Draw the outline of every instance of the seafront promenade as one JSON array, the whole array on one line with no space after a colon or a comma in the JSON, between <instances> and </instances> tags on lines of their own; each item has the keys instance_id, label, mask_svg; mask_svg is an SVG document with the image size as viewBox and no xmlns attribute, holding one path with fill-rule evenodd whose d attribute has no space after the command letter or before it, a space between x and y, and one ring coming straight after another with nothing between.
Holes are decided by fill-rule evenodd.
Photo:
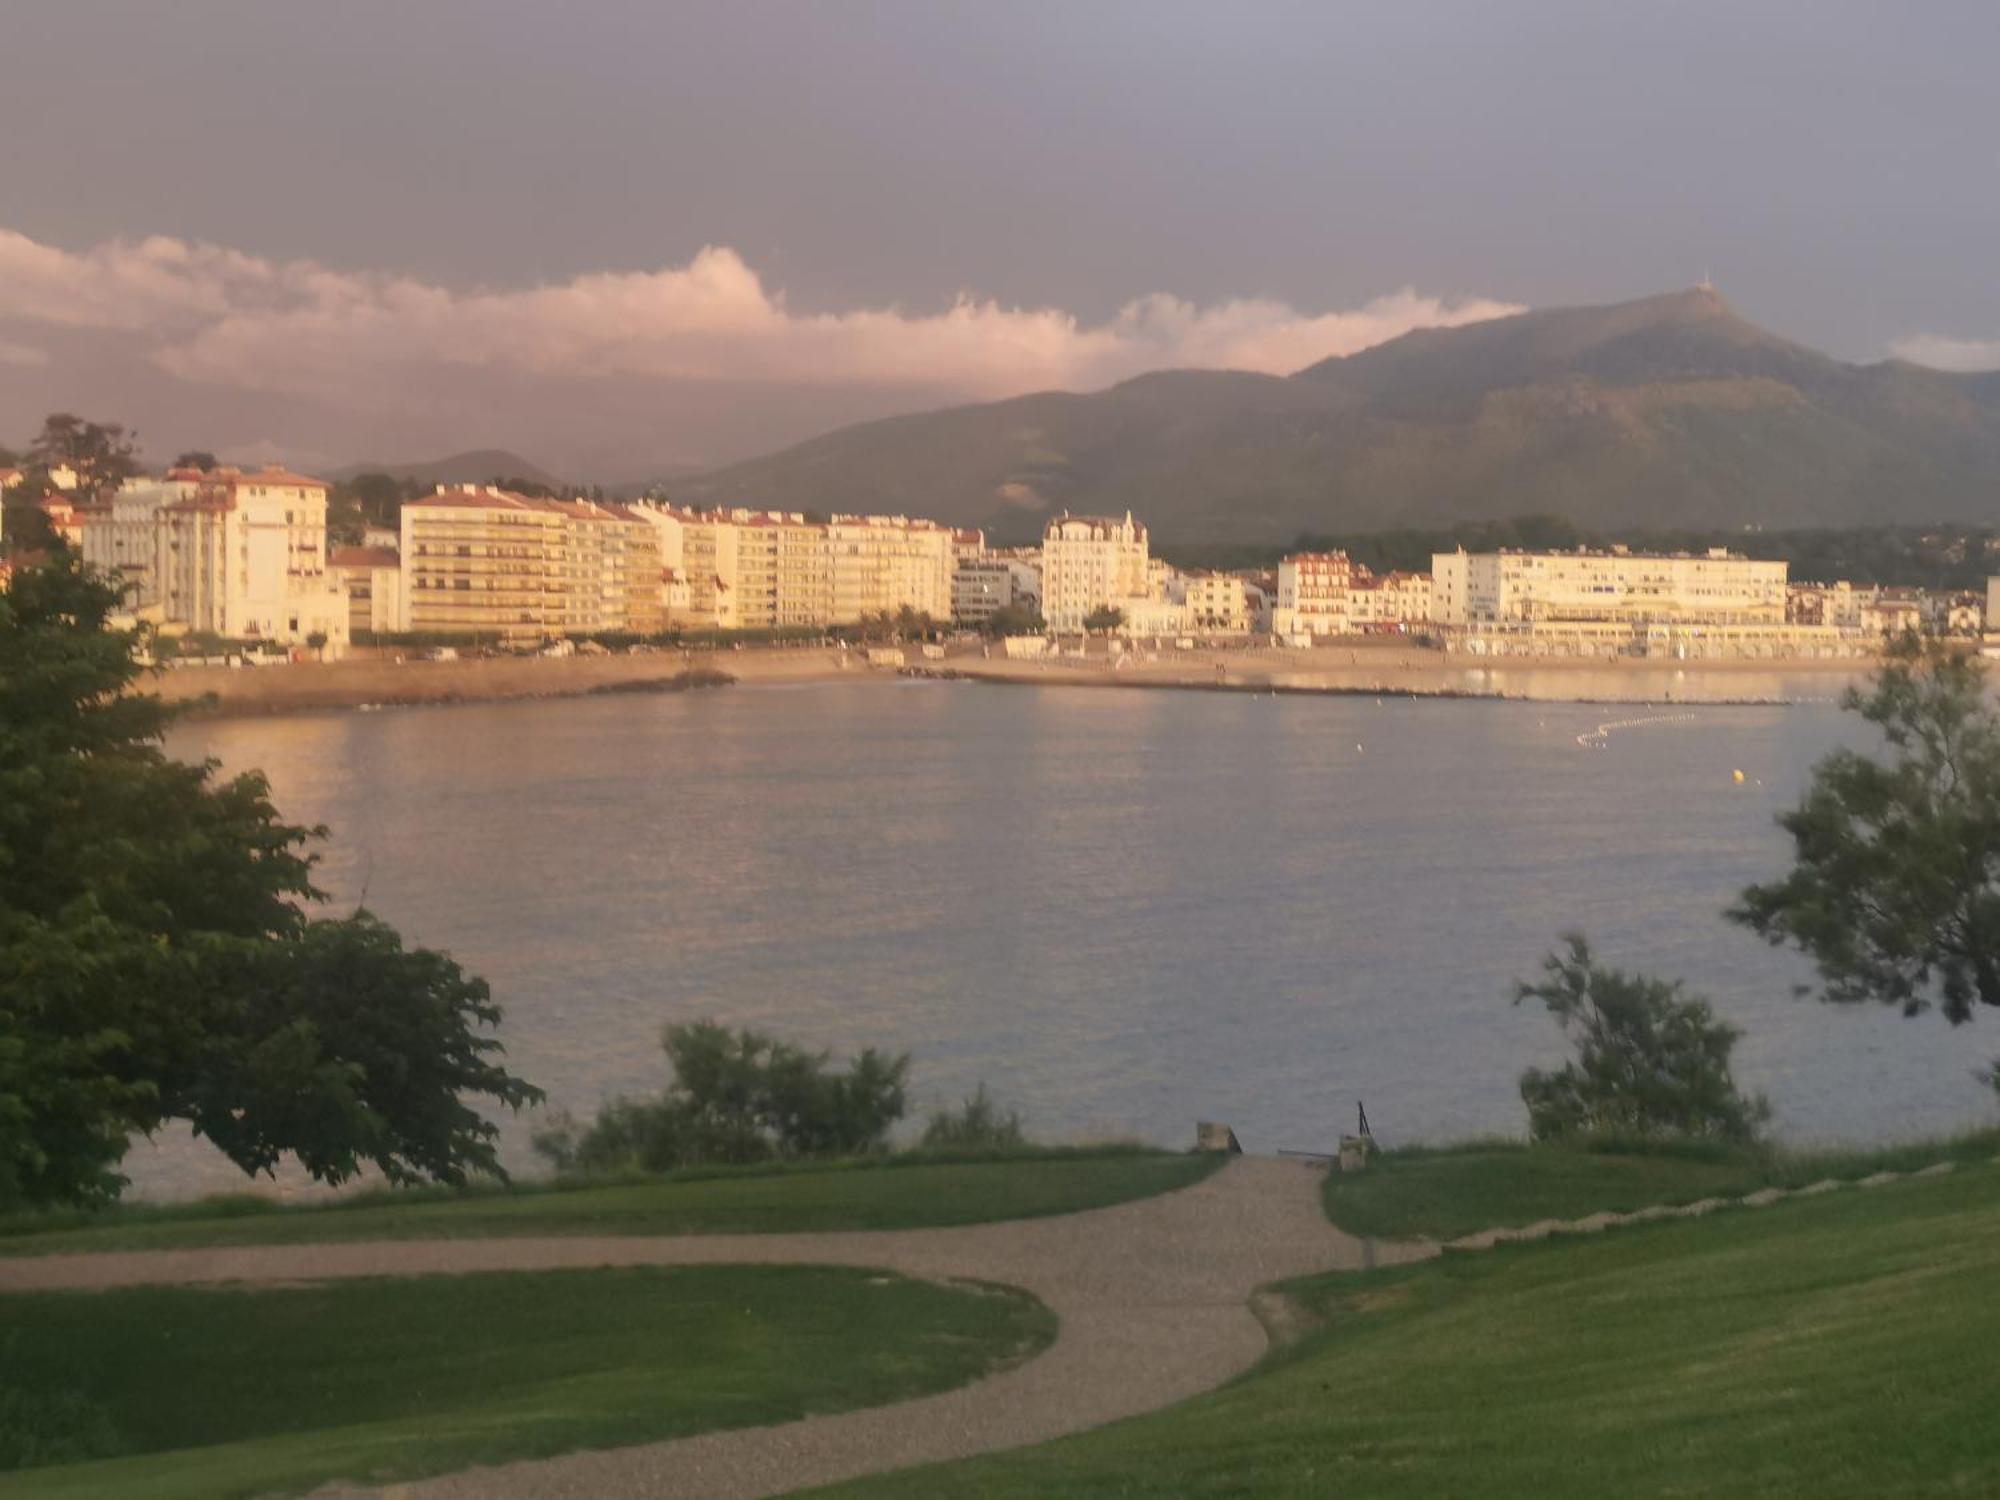
<instances>
[{"instance_id":1,"label":"seafront promenade","mask_svg":"<svg viewBox=\"0 0 2000 1500\"><path fill-rule=\"evenodd\" d=\"M1397 643L1354 642L1299 649L1257 646L1127 650L1093 640L1087 655L1016 661L978 644L952 645L941 658L927 658L914 646L904 649L904 666L871 661L866 649L833 647L662 650L636 655L466 658L441 662L389 655L255 667L183 667L149 678L146 687L173 702L204 702L201 713L243 715L567 697L722 685L894 680L905 672L984 682L1045 685L1500 698L1555 702L1775 702L1833 698L1871 666L1867 660L1604 661L1600 659L1511 657L1494 662Z\"/></svg>"}]
</instances>

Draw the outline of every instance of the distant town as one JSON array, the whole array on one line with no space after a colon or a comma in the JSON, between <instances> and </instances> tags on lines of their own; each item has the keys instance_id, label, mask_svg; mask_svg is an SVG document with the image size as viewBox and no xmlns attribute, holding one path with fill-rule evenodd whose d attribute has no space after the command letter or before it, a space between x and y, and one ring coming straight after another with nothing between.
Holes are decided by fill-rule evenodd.
<instances>
[{"instance_id":1,"label":"distant town","mask_svg":"<svg viewBox=\"0 0 2000 1500\"><path fill-rule=\"evenodd\" d=\"M911 638L972 630L1002 641L1007 656L1039 657L1061 636L1092 634L1177 643L1245 638L1300 648L1330 639L1391 635L1468 656L1788 660L1861 657L1906 631L1978 641L2000 601L1969 592L1791 581L1787 562L1747 558L1723 548L1665 554L1625 548L1437 552L1429 572L1373 572L1341 550L1295 551L1270 568L1188 571L1153 555L1145 523L1134 515L1053 517L1036 547L990 547L984 534L910 516L688 509L654 499L625 502L528 494L491 484L453 483L402 501L394 526L364 526L359 544L337 545L328 534L328 482L283 468L243 469L208 462L91 487L61 463L37 472L35 512L82 559L123 579L132 615L165 637L335 660L356 646L490 644L526 649L597 640L639 641L700 633L744 639L797 640L869 626ZM0 490L29 482L27 470L0 469Z\"/></svg>"}]
</instances>

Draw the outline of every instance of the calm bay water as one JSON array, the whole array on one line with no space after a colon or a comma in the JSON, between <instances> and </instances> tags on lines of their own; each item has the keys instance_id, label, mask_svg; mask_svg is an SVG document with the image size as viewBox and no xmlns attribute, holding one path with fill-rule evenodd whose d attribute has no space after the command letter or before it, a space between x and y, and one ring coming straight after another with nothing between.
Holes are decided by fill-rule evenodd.
<instances>
[{"instance_id":1,"label":"calm bay water","mask_svg":"<svg viewBox=\"0 0 2000 1500\"><path fill-rule=\"evenodd\" d=\"M1572 705L840 682L669 695L215 722L179 731L172 749L266 772L288 817L331 826L321 883L487 976L503 1005L510 1066L580 1114L614 1092L658 1089L662 1022L709 1016L840 1052L869 1045L912 1050L919 1106L955 1099L982 1080L1051 1138L1132 1135L1178 1146L1201 1117L1231 1122L1249 1149L1328 1149L1360 1098L1386 1141L1519 1131L1518 1070L1561 1055L1547 1016L1507 1000L1563 930L1581 927L1611 962L1686 977L1744 1029L1738 1074L1771 1095L1780 1132L1799 1140L1879 1138L1990 1120L1991 1096L1970 1071L2000 1048L2000 1032L1795 999L1808 967L1719 919L1737 888L1782 870L1787 846L1771 815L1795 799L1810 763L1852 729L1831 706L1614 708ZM241 1181L184 1138L134 1156L140 1190L169 1195ZM526 1164L526 1121L507 1122L508 1158ZM1659 716L1602 735L1602 749L1577 743L1600 724Z\"/></svg>"}]
</instances>

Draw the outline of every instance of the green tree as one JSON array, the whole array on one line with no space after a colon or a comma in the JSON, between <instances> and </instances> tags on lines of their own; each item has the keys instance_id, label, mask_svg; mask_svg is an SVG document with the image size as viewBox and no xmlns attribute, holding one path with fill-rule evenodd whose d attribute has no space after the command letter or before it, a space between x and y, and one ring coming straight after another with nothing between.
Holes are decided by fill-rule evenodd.
<instances>
[{"instance_id":1,"label":"green tree","mask_svg":"<svg viewBox=\"0 0 2000 1500\"><path fill-rule=\"evenodd\" d=\"M394 528L399 524L401 506L411 496L415 487L387 473L373 471L356 475L335 487L335 494L351 501L366 524Z\"/></svg>"},{"instance_id":2,"label":"green tree","mask_svg":"<svg viewBox=\"0 0 2000 1500\"><path fill-rule=\"evenodd\" d=\"M137 472L133 438L120 423L99 424L68 413L55 413L48 416L29 450L30 462L43 471L66 465L78 475L76 494L86 500L104 499L117 490L123 480Z\"/></svg>"},{"instance_id":3,"label":"green tree","mask_svg":"<svg viewBox=\"0 0 2000 1500\"><path fill-rule=\"evenodd\" d=\"M1105 605L1092 610L1083 621L1085 631L1109 633L1122 627L1126 618L1123 610L1117 607Z\"/></svg>"},{"instance_id":4,"label":"green tree","mask_svg":"<svg viewBox=\"0 0 2000 1500\"><path fill-rule=\"evenodd\" d=\"M674 1077L667 1092L656 1100L613 1099L587 1127L563 1118L535 1136L535 1148L562 1169L599 1172L635 1167L656 1171L705 1164L741 1164L776 1158L855 1156L882 1149L891 1126L905 1114L908 1053L891 1057L867 1048L843 1072L830 1070L828 1057L750 1030L733 1031L713 1022L668 1025L662 1040Z\"/></svg>"},{"instance_id":5,"label":"green tree","mask_svg":"<svg viewBox=\"0 0 2000 1500\"><path fill-rule=\"evenodd\" d=\"M64 544L40 506L43 489L23 483L7 490L0 500L0 555L34 555L61 548Z\"/></svg>"},{"instance_id":6,"label":"green tree","mask_svg":"<svg viewBox=\"0 0 2000 1500\"><path fill-rule=\"evenodd\" d=\"M479 1034L502 1019L485 985L439 953L405 947L395 931L363 910L341 919L318 916L309 845L324 832L282 822L259 775L219 779L214 765L172 761L159 745L170 711L154 696L134 692L136 633L107 628L119 593L64 553L21 572L0 599L0 1203L88 1203L114 1197L124 1183L116 1170L131 1137L182 1119L252 1174L294 1154L315 1178L336 1183L371 1165L393 1182L496 1172L495 1127L467 1097L517 1108L541 1095L497 1066L498 1041Z\"/></svg>"},{"instance_id":7,"label":"green tree","mask_svg":"<svg viewBox=\"0 0 2000 1500\"><path fill-rule=\"evenodd\" d=\"M1009 604L998 609L980 627L982 633L991 639L1012 635L1042 634L1046 628L1043 618L1033 610L1023 605Z\"/></svg>"},{"instance_id":8,"label":"green tree","mask_svg":"<svg viewBox=\"0 0 2000 1500\"><path fill-rule=\"evenodd\" d=\"M1892 1003L1911 1016L1936 1005L1953 1025L1969 1021L1976 1005L2000 1006L2000 717L1987 697L1980 660L1910 637L1893 644L1866 692L1850 688L1843 705L1880 731L1884 752L1837 749L1818 763L1799 805L1778 819L1794 841L1793 867L1780 881L1747 887L1729 916L1774 943L1794 945L1815 960L1827 1001Z\"/></svg>"},{"instance_id":9,"label":"green tree","mask_svg":"<svg viewBox=\"0 0 2000 1500\"><path fill-rule=\"evenodd\" d=\"M1529 1112L1531 1136L1539 1140L1596 1135L1713 1138L1736 1141L1753 1139L1770 1114L1766 1101L1739 1093L1729 1064L1738 1031L1715 1017L1707 999L1685 995L1680 984L1599 966L1582 934L1565 934L1566 950L1545 957L1541 982L1518 984L1514 1003L1537 999L1544 1004L1576 1049L1576 1058L1553 1072L1530 1067L1520 1077L1520 1092Z\"/></svg>"}]
</instances>

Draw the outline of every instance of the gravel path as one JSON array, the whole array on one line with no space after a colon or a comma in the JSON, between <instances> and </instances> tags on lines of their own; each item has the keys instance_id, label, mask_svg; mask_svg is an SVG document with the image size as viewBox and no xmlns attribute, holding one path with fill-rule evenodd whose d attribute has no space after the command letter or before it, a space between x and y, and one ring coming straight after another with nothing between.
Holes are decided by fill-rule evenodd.
<instances>
[{"instance_id":1,"label":"gravel path","mask_svg":"<svg viewBox=\"0 0 2000 1500\"><path fill-rule=\"evenodd\" d=\"M1061 1320L1057 1339L1044 1355L962 1389L895 1405L792 1423L487 1468L392 1487L378 1493L429 1500L505 1500L509 1497L752 1497L1046 1440L1168 1405L1214 1387L1259 1359L1269 1341L1249 1302L1259 1286L1303 1274L1436 1254L1429 1244L1369 1246L1329 1225L1320 1208L1321 1168L1292 1160L1244 1157L1192 1187L1161 1196L1074 1215L935 1230L778 1235L412 1241L118 1253L0 1260L0 1291L646 1265L774 1263L874 1266L933 1280L972 1279L1020 1286L1043 1300Z\"/></svg>"}]
</instances>

